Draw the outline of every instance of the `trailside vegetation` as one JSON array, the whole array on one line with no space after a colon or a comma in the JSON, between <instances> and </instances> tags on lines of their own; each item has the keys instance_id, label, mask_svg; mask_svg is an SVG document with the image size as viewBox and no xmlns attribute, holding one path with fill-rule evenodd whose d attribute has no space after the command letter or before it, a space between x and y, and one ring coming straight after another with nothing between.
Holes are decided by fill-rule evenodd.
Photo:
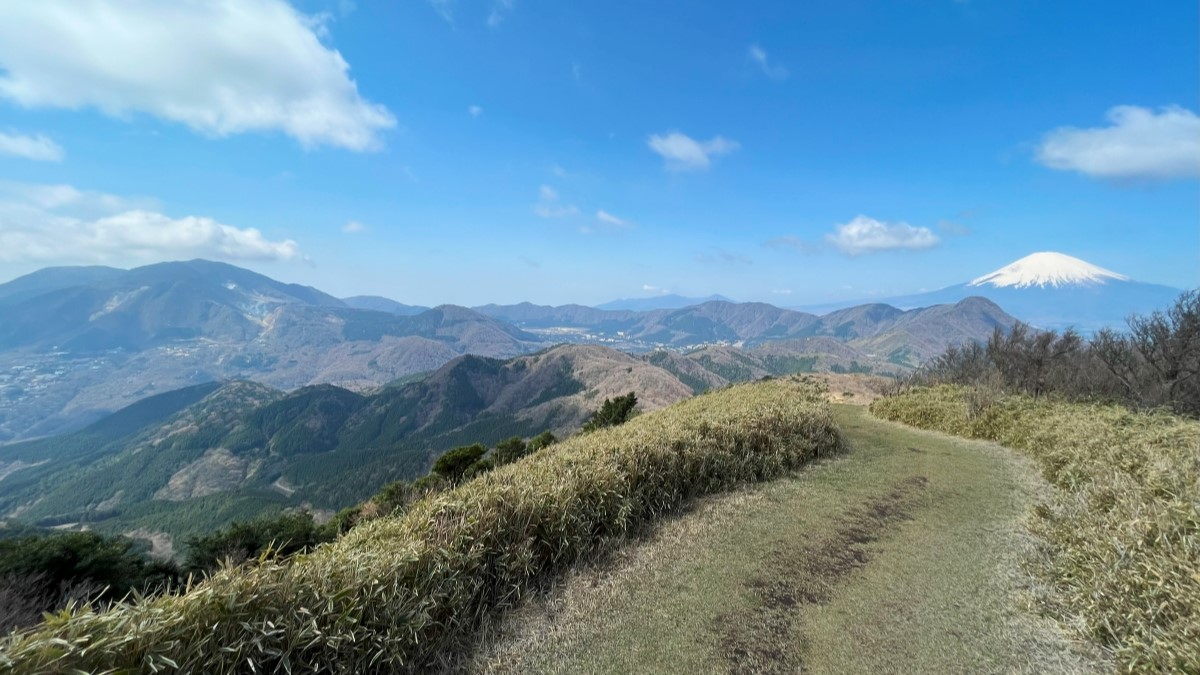
<instances>
[{"instance_id":1,"label":"trailside vegetation","mask_svg":"<svg viewBox=\"0 0 1200 675\"><path fill-rule=\"evenodd\" d=\"M1007 333L997 329L986 344L973 343L951 348L917 372L909 383L918 385L949 384L972 385L983 395L989 392L1020 391L1036 399L1050 393L1075 401L1096 401L1120 403L1135 409L1168 408L1181 415L1200 418L1200 289L1184 293L1169 310L1129 318L1127 333L1104 329L1088 340L1070 329L1061 334L1051 331L1038 331L1020 323Z\"/></svg>"},{"instance_id":2,"label":"trailside vegetation","mask_svg":"<svg viewBox=\"0 0 1200 675\"><path fill-rule=\"evenodd\" d=\"M288 559L222 569L182 593L124 603L102 612L86 607L63 612L33 631L17 634L0 643L0 666L16 673L83 671L282 672L420 672L450 661L485 618L518 604L543 579L636 533L643 525L695 497L784 474L821 455L841 451L845 443L816 384L790 380L777 380L730 388L639 417L623 425L573 437L448 490L418 499L399 516L364 521L334 542Z\"/></svg>"},{"instance_id":3,"label":"trailside vegetation","mask_svg":"<svg viewBox=\"0 0 1200 675\"><path fill-rule=\"evenodd\" d=\"M633 391L627 394L610 399L606 398L600 409L593 413L583 426L583 432L591 432L605 427L621 425L630 419L637 405L637 397Z\"/></svg>"},{"instance_id":4,"label":"trailside vegetation","mask_svg":"<svg viewBox=\"0 0 1200 675\"><path fill-rule=\"evenodd\" d=\"M148 593L163 590L179 581L180 570L171 563L152 560L130 539L87 532L64 532L60 533L43 533L0 539L0 634L39 622L44 613L58 610L72 602L110 601L122 598L133 592Z\"/></svg>"},{"instance_id":5,"label":"trailside vegetation","mask_svg":"<svg viewBox=\"0 0 1200 675\"><path fill-rule=\"evenodd\" d=\"M1200 672L1200 512L1195 501L1200 492L1200 423L1163 412L1135 412L1121 405L1072 403L1019 393L981 398L975 389L944 384L934 388L922 388L872 403L872 413L887 419L967 437L989 439L1023 451L1038 462L1047 480L1056 487L1050 503L1037 506L1030 527L1048 544L1034 562L1035 571L1054 589L1045 600L1045 608L1068 625L1081 626L1088 637L1112 651L1126 672Z\"/></svg>"}]
</instances>

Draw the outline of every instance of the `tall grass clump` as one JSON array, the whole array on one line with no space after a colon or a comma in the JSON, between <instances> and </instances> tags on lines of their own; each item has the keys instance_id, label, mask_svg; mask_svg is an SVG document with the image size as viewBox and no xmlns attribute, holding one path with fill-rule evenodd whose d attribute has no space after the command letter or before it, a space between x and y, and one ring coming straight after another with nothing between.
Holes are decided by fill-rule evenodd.
<instances>
[{"instance_id":1,"label":"tall grass clump","mask_svg":"<svg viewBox=\"0 0 1200 675\"><path fill-rule=\"evenodd\" d=\"M1047 608L1067 622L1081 621L1088 637L1112 651L1126 672L1200 672L1200 423L1163 412L1134 412L1120 406L1070 403L1012 395L1000 397L981 410L972 411L970 389L942 385L876 401L870 409L880 417L920 427L975 438L989 439L1026 452L1039 463L1046 478L1057 488L1051 503L1036 507L1032 527L1048 544L1034 566L1055 590L1047 600Z\"/></svg>"},{"instance_id":2,"label":"tall grass clump","mask_svg":"<svg viewBox=\"0 0 1200 675\"><path fill-rule=\"evenodd\" d=\"M288 559L261 558L257 563L222 569L180 594L122 603L106 610L76 609L58 614L33 631L10 636L0 647L0 668L19 673L74 672L204 672L375 673L420 672L448 665L486 618L515 605L543 579L608 546L693 497L784 474L823 454L840 451L845 443L815 385L795 380L776 380L731 388L692 399L668 409L640 416L624 425L570 438L447 491L418 500L403 515L364 522L334 542Z\"/></svg>"}]
</instances>

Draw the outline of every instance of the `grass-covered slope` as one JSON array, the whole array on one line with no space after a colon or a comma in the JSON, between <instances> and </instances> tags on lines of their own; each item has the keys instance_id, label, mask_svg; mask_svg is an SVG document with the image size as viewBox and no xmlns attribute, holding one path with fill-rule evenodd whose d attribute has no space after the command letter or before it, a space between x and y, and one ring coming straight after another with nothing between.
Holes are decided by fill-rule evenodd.
<instances>
[{"instance_id":1,"label":"grass-covered slope","mask_svg":"<svg viewBox=\"0 0 1200 675\"><path fill-rule=\"evenodd\" d=\"M515 605L540 579L613 542L692 497L723 490L739 483L775 477L845 445L816 385L777 380L732 388L691 399L665 410L644 415L624 425L568 439L457 488L417 502L402 516L365 523L335 542L294 559L220 571L184 594L128 604L99 612L85 610L59 615L34 632L12 637L0 647L0 666L19 673L83 671L274 672L417 672L448 658L485 616Z\"/></svg>"},{"instance_id":2,"label":"grass-covered slope","mask_svg":"<svg viewBox=\"0 0 1200 675\"><path fill-rule=\"evenodd\" d=\"M871 410L881 417L916 426L976 438L987 438L1026 452L1039 463L1046 478L1057 488L1053 502L1035 509L1034 530L1048 542L1047 554L1037 565L1056 590L1052 610L1065 620L1080 616L1089 637L1112 650L1124 669L1131 671L1200 672L1200 472L1200 423L1165 414L1134 413L1120 407L1061 403L1016 396L988 400L965 389L943 386L876 401Z\"/></svg>"}]
</instances>

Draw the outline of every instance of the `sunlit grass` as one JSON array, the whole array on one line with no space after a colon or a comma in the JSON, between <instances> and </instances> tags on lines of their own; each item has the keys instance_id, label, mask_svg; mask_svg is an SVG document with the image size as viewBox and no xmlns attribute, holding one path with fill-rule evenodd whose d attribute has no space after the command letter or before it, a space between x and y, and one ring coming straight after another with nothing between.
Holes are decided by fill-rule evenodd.
<instances>
[{"instance_id":1,"label":"sunlit grass","mask_svg":"<svg viewBox=\"0 0 1200 675\"><path fill-rule=\"evenodd\" d=\"M84 609L62 613L31 633L11 637L0 649L0 664L19 673L177 670L185 672L415 672L446 662L487 616L516 605L541 579L614 542L693 497L780 475L818 456L840 450L845 443L814 383L777 380L736 387L691 399L669 409L639 417L622 426L572 438L446 492L418 501L402 516L363 523L338 541L291 560L262 559L257 564L223 569L185 593L119 605L103 612Z\"/></svg>"},{"instance_id":2,"label":"sunlit grass","mask_svg":"<svg viewBox=\"0 0 1200 675\"><path fill-rule=\"evenodd\" d=\"M945 386L918 390L874 403L871 411L884 418L974 438L987 438L1026 452L1039 463L1045 476L1058 489L1052 503L1037 507L1032 527L1047 543L1047 550L1035 565L1057 591L1047 608L1069 622L1079 616L1089 637L1113 651L1119 663L1128 671L1200 672L1200 423L1161 413L1135 413L1117 406L1070 404L1008 395L978 406L967 389Z\"/></svg>"}]
</instances>

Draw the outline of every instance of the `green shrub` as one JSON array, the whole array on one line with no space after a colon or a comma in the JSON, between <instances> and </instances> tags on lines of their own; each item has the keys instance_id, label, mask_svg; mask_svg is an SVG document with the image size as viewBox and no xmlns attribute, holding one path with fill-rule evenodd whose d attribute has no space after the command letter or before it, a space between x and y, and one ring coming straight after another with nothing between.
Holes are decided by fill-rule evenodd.
<instances>
[{"instance_id":1,"label":"green shrub","mask_svg":"<svg viewBox=\"0 0 1200 675\"><path fill-rule=\"evenodd\" d=\"M1040 466L1045 476L1057 489L1051 503L1036 507L1031 528L1048 543L1046 554L1034 561L1035 570L1054 590L1045 608L1066 623L1085 626L1087 636L1112 651L1126 671L1200 672L1200 507L1200 423L1161 413L1136 413L1119 406L1069 403L987 393L985 405L977 391L942 385L876 401L870 410L883 418L963 436L993 440L1028 453Z\"/></svg>"},{"instance_id":2,"label":"green shrub","mask_svg":"<svg viewBox=\"0 0 1200 675\"><path fill-rule=\"evenodd\" d=\"M482 458L487 452L487 448L481 444L477 443L472 445L455 448L447 452L437 459L432 468L431 473L439 475L452 483L457 483L463 479L468 469Z\"/></svg>"},{"instance_id":3,"label":"green shrub","mask_svg":"<svg viewBox=\"0 0 1200 675\"><path fill-rule=\"evenodd\" d=\"M548 430L531 439L528 445L529 452L535 452L557 442L559 440Z\"/></svg>"},{"instance_id":4,"label":"green shrub","mask_svg":"<svg viewBox=\"0 0 1200 675\"><path fill-rule=\"evenodd\" d=\"M620 541L657 516L673 511L693 497L784 474L821 455L841 450L845 444L823 401L808 384L779 380L736 387L642 416L622 426L575 437L486 474L466 485L418 500L401 516L364 522L333 543L289 560L267 560L257 565L222 569L185 593L121 605L107 612L83 608L57 615L35 632L13 636L0 645L0 665L18 673L80 670L205 672L321 672L366 673L422 672L453 659L485 617L516 605L541 579Z\"/></svg>"},{"instance_id":5,"label":"green shrub","mask_svg":"<svg viewBox=\"0 0 1200 675\"><path fill-rule=\"evenodd\" d=\"M583 432L591 432L601 428L624 424L631 416L637 404L637 399L634 391L627 394L611 399L606 398L600 409L593 413L583 426Z\"/></svg>"},{"instance_id":6,"label":"green shrub","mask_svg":"<svg viewBox=\"0 0 1200 675\"><path fill-rule=\"evenodd\" d=\"M212 534L190 538L187 542L188 552L186 567L189 571L207 573L215 570L226 560L236 564L257 557L269 549L278 554L285 555L310 549L330 538L331 534L315 524L312 515L306 511L242 522L236 522L228 527Z\"/></svg>"},{"instance_id":7,"label":"green shrub","mask_svg":"<svg viewBox=\"0 0 1200 675\"><path fill-rule=\"evenodd\" d=\"M496 465L501 466L511 463L519 459L529 453L535 450L530 444L520 437L514 436L497 444L493 454L493 458Z\"/></svg>"},{"instance_id":8,"label":"green shrub","mask_svg":"<svg viewBox=\"0 0 1200 675\"><path fill-rule=\"evenodd\" d=\"M64 532L27 535L0 540L0 634L12 629L36 623L44 612L59 610L70 601L95 600L109 601L119 599L132 592L157 592L179 581L179 569L171 563L152 560L136 548L135 542L124 537L103 536L92 532Z\"/></svg>"}]
</instances>

